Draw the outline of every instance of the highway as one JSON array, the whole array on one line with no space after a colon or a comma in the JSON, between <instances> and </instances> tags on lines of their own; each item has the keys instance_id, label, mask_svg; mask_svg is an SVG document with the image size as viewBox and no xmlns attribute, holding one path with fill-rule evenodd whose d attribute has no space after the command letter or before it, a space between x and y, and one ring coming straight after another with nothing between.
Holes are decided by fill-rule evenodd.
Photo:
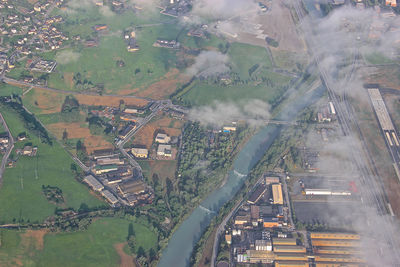
<instances>
[{"instance_id":1,"label":"highway","mask_svg":"<svg viewBox=\"0 0 400 267\"><path fill-rule=\"evenodd\" d=\"M0 114L0 121L3 126L5 130L8 134L9 138L9 143L6 152L3 157L1 162L0 171L0 187L1 187L3 180L3 174L9 157L13 149L14 145L15 142L13 137L1 113Z\"/></svg>"},{"instance_id":2,"label":"highway","mask_svg":"<svg viewBox=\"0 0 400 267\"><path fill-rule=\"evenodd\" d=\"M342 85L345 89L342 93L342 98L337 94L338 90L336 81L329 75L327 69L321 65L322 57L317 53L313 53L313 49L318 49L317 43L313 36L309 36L306 40L310 52L314 58L322 80L327 88L328 94L336 109L338 119L344 136L348 136L351 157L360 175L359 179L362 186L362 195L367 201L364 202L367 208L372 206L376 208L378 215L388 215L387 198L383 188L382 182L378 174L374 163L369 152L365 141L356 119L351 105L347 99L348 84ZM385 240L387 247L392 249L388 253L393 257L386 257L388 260L391 259L391 264L395 265L400 262L399 250L400 246L394 238L398 234L393 231L392 227L384 227L381 239ZM293 2L295 11L302 22L307 24L305 11L302 9L301 0L297 0ZM379 216L387 226L392 225L392 221L386 216ZM349 81L354 71L357 56L355 52L351 73L347 76ZM310 23L308 27L312 28ZM356 141L358 138L360 141Z\"/></svg>"}]
</instances>

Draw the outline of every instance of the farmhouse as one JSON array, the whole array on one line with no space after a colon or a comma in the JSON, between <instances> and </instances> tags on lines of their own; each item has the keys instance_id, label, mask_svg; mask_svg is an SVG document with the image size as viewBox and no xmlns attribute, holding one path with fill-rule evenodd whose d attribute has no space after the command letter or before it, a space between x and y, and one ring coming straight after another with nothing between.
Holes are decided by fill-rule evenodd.
<instances>
[{"instance_id":1,"label":"farmhouse","mask_svg":"<svg viewBox=\"0 0 400 267\"><path fill-rule=\"evenodd\" d=\"M155 47L160 47L174 49L178 49L180 47L180 43L174 40L169 41L169 40L158 39L153 45Z\"/></svg>"},{"instance_id":2,"label":"farmhouse","mask_svg":"<svg viewBox=\"0 0 400 267\"><path fill-rule=\"evenodd\" d=\"M22 150L18 150L16 151L17 153L18 154L26 156L35 156L37 152L37 147L27 146L25 146Z\"/></svg>"},{"instance_id":3,"label":"farmhouse","mask_svg":"<svg viewBox=\"0 0 400 267\"><path fill-rule=\"evenodd\" d=\"M108 28L107 25L103 24L101 24L93 26L93 29L96 31L103 31L107 29Z\"/></svg>"},{"instance_id":4,"label":"farmhouse","mask_svg":"<svg viewBox=\"0 0 400 267\"><path fill-rule=\"evenodd\" d=\"M9 140L8 135L6 136L0 136L0 143L4 145L9 143Z\"/></svg>"}]
</instances>

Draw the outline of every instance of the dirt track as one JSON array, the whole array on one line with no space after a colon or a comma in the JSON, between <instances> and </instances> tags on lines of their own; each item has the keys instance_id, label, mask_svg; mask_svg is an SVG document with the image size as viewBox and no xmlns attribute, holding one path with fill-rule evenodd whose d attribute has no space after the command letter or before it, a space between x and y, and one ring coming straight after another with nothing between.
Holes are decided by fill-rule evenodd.
<instances>
[{"instance_id":1,"label":"dirt track","mask_svg":"<svg viewBox=\"0 0 400 267\"><path fill-rule=\"evenodd\" d=\"M120 267L136 267L135 260L134 262L134 257L131 255L126 254L123 249L124 247L127 243L126 242L124 243L119 243L114 245L114 247L120 257Z\"/></svg>"}]
</instances>

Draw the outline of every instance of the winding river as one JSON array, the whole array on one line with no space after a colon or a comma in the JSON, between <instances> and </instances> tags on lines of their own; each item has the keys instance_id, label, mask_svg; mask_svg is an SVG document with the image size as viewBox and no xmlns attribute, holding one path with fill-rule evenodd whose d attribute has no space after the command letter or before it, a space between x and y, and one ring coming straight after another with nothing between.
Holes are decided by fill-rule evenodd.
<instances>
[{"instance_id":1,"label":"winding river","mask_svg":"<svg viewBox=\"0 0 400 267\"><path fill-rule=\"evenodd\" d=\"M262 157L279 134L284 126L279 126L270 124L263 128L247 142L243 148L238 154L233 164L233 168L230 172L226 183L221 187L214 190L191 214L180 226L173 234L166 248L163 252L161 259L158 266L163 267L182 267L189 266L190 257L194 247L204 231L218 211L225 203L231 200L241 187L249 172ZM291 95L299 95L287 104L286 104L282 111L276 118L280 120L291 120L303 109L321 97L325 89L321 86L316 89L303 94L297 94L296 90Z\"/></svg>"}]
</instances>

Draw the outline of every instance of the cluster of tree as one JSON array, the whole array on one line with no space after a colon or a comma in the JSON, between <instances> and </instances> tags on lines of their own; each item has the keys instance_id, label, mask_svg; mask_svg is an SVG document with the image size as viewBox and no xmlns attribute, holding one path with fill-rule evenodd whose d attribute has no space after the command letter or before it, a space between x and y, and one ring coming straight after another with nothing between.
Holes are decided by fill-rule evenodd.
<instances>
[{"instance_id":1,"label":"cluster of tree","mask_svg":"<svg viewBox=\"0 0 400 267\"><path fill-rule=\"evenodd\" d=\"M268 44L269 45L276 48L277 47L279 46L279 42L274 39L270 37L266 37L266 39L265 39Z\"/></svg>"},{"instance_id":2,"label":"cluster of tree","mask_svg":"<svg viewBox=\"0 0 400 267\"><path fill-rule=\"evenodd\" d=\"M89 129L92 135L100 135L104 133L108 134L109 133L111 132L113 127L108 123L106 123L103 119L98 116L89 116L87 119L87 120L89 124Z\"/></svg>"},{"instance_id":3,"label":"cluster of tree","mask_svg":"<svg viewBox=\"0 0 400 267\"><path fill-rule=\"evenodd\" d=\"M48 186L42 185L42 191L48 201L53 202L58 204L64 202L63 194L61 189L55 186L46 185Z\"/></svg>"},{"instance_id":4,"label":"cluster of tree","mask_svg":"<svg viewBox=\"0 0 400 267\"><path fill-rule=\"evenodd\" d=\"M326 231L330 230L330 228L326 223L314 222L302 222L298 220L296 220L296 229L305 229L308 231Z\"/></svg>"},{"instance_id":5,"label":"cluster of tree","mask_svg":"<svg viewBox=\"0 0 400 267\"><path fill-rule=\"evenodd\" d=\"M91 89L96 88L96 85L95 85L90 81L85 78L84 79L80 73L81 72L76 72L78 73L74 74L73 79L74 84L77 89L87 90Z\"/></svg>"},{"instance_id":6,"label":"cluster of tree","mask_svg":"<svg viewBox=\"0 0 400 267\"><path fill-rule=\"evenodd\" d=\"M157 177L153 177L153 185L156 195L162 196L154 201L156 211L167 217L172 218L172 224L178 223L183 215L188 211L188 207L195 207L201 199L206 194L221 182L224 177L225 172L232 162L236 146L243 138L246 134L238 132L229 134L216 134L213 144L209 140L211 133L207 131L197 123L189 122L185 127L183 136L181 153L178 160L178 180L175 186L170 179L166 179L165 186L166 192L163 191Z\"/></svg>"},{"instance_id":7,"label":"cluster of tree","mask_svg":"<svg viewBox=\"0 0 400 267\"><path fill-rule=\"evenodd\" d=\"M75 97L71 96L66 96L61 108L61 112L66 113L64 112L69 112L78 111L79 109L79 103L77 99Z\"/></svg>"},{"instance_id":8,"label":"cluster of tree","mask_svg":"<svg viewBox=\"0 0 400 267\"><path fill-rule=\"evenodd\" d=\"M128 231L127 242L130 249L133 254L136 254L136 258L140 265L143 266L148 266L154 261L158 259L158 256L154 248L151 248L147 253L142 246L138 246L136 239L136 234L134 230L133 225L131 222L128 227Z\"/></svg>"},{"instance_id":9,"label":"cluster of tree","mask_svg":"<svg viewBox=\"0 0 400 267\"><path fill-rule=\"evenodd\" d=\"M76 144L76 153L78 158L83 162L85 162L89 159L88 154L86 148L84 144L81 140L78 140Z\"/></svg>"},{"instance_id":10,"label":"cluster of tree","mask_svg":"<svg viewBox=\"0 0 400 267\"><path fill-rule=\"evenodd\" d=\"M182 104L182 96L188 92L194 85L196 80L196 76L192 77L190 81L184 84L175 91L175 92L170 95L170 98L174 103L178 103Z\"/></svg>"},{"instance_id":11,"label":"cluster of tree","mask_svg":"<svg viewBox=\"0 0 400 267\"><path fill-rule=\"evenodd\" d=\"M225 86L229 85L238 86L255 85L253 84L259 85L261 84L268 87L273 88L280 90L285 86L278 84L269 77L263 74L255 74L255 69L252 68L256 66L256 64L248 70L250 77L246 79L240 76L240 73L232 72L228 73L230 81L227 83L226 79L221 79L221 76L217 76L199 77L198 80L202 82L210 85ZM264 68L266 67L261 67Z\"/></svg>"},{"instance_id":12,"label":"cluster of tree","mask_svg":"<svg viewBox=\"0 0 400 267\"><path fill-rule=\"evenodd\" d=\"M52 145L52 141L47 131L43 126L36 118L35 116L27 111L22 104L22 99L18 96L14 96L14 101L9 101L5 99L9 99L4 97L0 98L0 102L5 106L10 108L17 112L19 116L23 121L25 127L36 135L40 138L42 143L46 143L47 144Z\"/></svg>"}]
</instances>

